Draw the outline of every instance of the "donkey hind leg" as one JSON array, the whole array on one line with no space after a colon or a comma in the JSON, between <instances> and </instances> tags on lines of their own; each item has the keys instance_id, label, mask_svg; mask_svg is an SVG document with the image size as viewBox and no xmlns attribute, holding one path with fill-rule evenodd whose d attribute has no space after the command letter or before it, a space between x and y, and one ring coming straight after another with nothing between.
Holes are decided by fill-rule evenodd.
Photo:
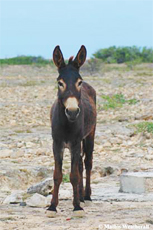
<instances>
[{"instance_id":1,"label":"donkey hind leg","mask_svg":"<svg viewBox=\"0 0 153 230\"><path fill-rule=\"evenodd\" d=\"M80 202L84 202L84 195L83 180L83 162L82 157L80 154L79 165L79 172L80 176L79 187L79 194Z\"/></svg>"},{"instance_id":2,"label":"donkey hind leg","mask_svg":"<svg viewBox=\"0 0 153 230\"><path fill-rule=\"evenodd\" d=\"M71 168L70 179L73 189L73 202L74 210L72 211L76 211L83 210L80 206L79 188L80 178L79 167L79 163L81 151L81 143L77 143L79 144L72 145L71 148Z\"/></svg>"},{"instance_id":3,"label":"donkey hind leg","mask_svg":"<svg viewBox=\"0 0 153 230\"><path fill-rule=\"evenodd\" d=\"M90 181L92 165L93 153L94 143L95 129L84 139L83 150L84 148L85 157L84 164L85 162L86 176L86 182L85 193L84 200L88 200L91 201L91 190Z\"/></svg>"},{"instance_id":4,"label":"donkey hind leg","mask_svg":"<svg viewBox=\"0 0 153 230\"><path fill-rule=\"evenodd\" d=\"M57 212L56 208L58 204L58 197L59 187L62 181L62 169L63 153L63 146L58 143L57 144L54 140L53 145L53 150L55 163L54 176L53 175L54 181L54 185L53 196L51 202L51 204L47 210L52 211L53 211Z\"/></svg>"}]
</instances>

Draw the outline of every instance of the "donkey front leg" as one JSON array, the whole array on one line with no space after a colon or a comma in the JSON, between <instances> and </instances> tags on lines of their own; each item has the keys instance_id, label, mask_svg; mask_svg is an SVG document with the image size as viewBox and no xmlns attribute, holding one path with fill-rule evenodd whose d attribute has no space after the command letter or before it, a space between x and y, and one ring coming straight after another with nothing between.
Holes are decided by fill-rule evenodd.
<instances>
[{"instance_id":1,"label":"donkey front leg","mask_svg":"<svg viewBox=\"0 0 153 230\"><path fill-rule=\"evenodd\" d=\"M51 202L51 203L50 207L46 210L53 211L57 212L56 208L58 204L58 197L59 187L62 181L62 169L63 153L63 145L60 143L58 143L54 141L53 144L53 150L55 163L54 176L54 185L53 196Z\"/></svg>"},{"instance_id":2,"label":"donkey front leg","mask_svg":"<svg viewBox=\"0 0 153 230\"><path fill-rule=\"evenodd\" d=\"M83 146L85 155L85 159L84 163L85 161L86 175L86 182L85 195L84 200L88 200L91 201L91 190L90 181L92 165L93 154L94 142L95 128L86 138L84 141Z\"/></svg>"},{"instance_id":3,"label":"donkey front leg","mask_svg":"<svg viewBox=\"0 0 153 230\"><path fill-rule=\"evenodd\" d=\"M83 179L83 162L82 157L80 154L79 165L79 169L80 177L79 186L79 190L80 202L83 202L84 204L84 194Z\"/></svg>"},{"instance_id":4,"label":"donkey front leg","mask_svg":"<svg viewBox=\"0 0 153 230\"><path fill-rule=\"evenodd\" d=\"M80 176L79 169L79 165L81 150L81 143L77 143L79 144L72 145L71 148L71 167L70 180L73 187L73 201L74 209L73 211L83 210L80 206L80 201L79 190Z\"/></svg>"}]
</instances>

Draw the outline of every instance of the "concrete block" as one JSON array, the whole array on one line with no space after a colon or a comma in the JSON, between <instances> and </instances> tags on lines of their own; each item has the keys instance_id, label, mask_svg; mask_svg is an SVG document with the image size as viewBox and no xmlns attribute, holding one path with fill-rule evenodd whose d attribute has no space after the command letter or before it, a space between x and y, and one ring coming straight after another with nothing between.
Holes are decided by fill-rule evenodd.
<instances>
[{"instance_id":1,"label":"concrete block","mask_svg":"<svg viewBox=\"0 0 153 230\"><path fill-rule=\"evenodd\" d=\"M143 193L153 193L153 172L129 172L121 174L120 179L120 188L119 192L130 193L142 194Z\"/></svg>"}]
</instances>

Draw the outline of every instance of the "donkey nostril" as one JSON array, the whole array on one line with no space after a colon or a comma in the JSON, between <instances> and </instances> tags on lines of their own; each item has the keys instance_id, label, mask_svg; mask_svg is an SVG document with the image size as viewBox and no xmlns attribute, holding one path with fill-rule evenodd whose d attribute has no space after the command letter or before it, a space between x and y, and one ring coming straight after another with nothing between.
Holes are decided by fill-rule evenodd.
<instances>
[{"instance_id":1,"label":"donkey nostril","mask_svg":"<svg viewBox=\"0 0 153 230\"><path fill-rule=\"evenodd\" d=\"M65 112L68 114L69 111L67 107L65 110Z\"/></svg>"},{"instance_id":2,"label":"donkey nostril","mask_svg":"<svg viewBox=\"0 0 153 230\"><path fill-rule=\"evenodd\" d=\"M81 113L80 112L80 108L77 108L77 114Z\"/></svg>"}]
</instances>

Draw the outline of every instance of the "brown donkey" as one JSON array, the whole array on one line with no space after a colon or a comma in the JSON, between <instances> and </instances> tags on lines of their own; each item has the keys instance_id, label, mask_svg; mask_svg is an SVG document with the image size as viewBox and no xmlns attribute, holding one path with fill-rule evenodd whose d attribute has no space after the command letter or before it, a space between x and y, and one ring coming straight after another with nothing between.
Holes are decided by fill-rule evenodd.
<instances>
[{"instance_id":1,"label":"brown donkey","mask_svg":"<svg viewBox=\"0 0 153 230\"><path fill-rule=\"evenodd\" d=\"M90 174L91 174L94 143L95 128L96 126L96 92L90 85L83 81L83 80L78 71L85 61L86 57L86 50L85 46L81 46L80 50L73 61L73 57L70 58L68 64L65 64L63 56L59 46L56 46L53 53L53 60L55 64L58 68L59 75L57 79L58 87L58 98L54 103L51 110L52 135L53 139L53 150L55 163L54 178L54 189L50 207L48 209L49 211L56 212L56 207L58 204L58 195L60 183L62 182L62 166L63 154L64 148L69 148L71 155L71 167L70 180L73 187L73 199L74 211L83 210L80 206L80 201L84 203L84 200L91 200ZM82 159L85 154L85 160L84 160L86 171L86 186L84 192L83 183L83 159Z\"/></svg>"}]
</instances>

